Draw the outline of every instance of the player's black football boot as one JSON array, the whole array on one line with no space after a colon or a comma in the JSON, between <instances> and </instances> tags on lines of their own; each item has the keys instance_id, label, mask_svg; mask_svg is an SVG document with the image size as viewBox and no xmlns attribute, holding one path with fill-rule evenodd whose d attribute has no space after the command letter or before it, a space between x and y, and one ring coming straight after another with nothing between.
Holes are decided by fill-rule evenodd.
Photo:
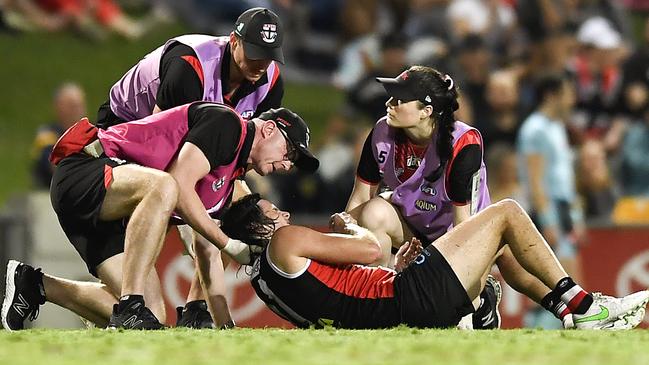
<instances>
[{"instance_id":1,"label":"player's black football boot","mask_svg":"<svg viewBox=\"0 0 649 365\"><path fill-rule=\"evenodd\" d=\"M2 307L1 314L2 324L5 329L11 331L24 329L24 323L26 319L32 321L37 318L39 311L39 306L45 303L45 295L43 286L41 269L35 269L31 266L14 260L10 260L7 265L5 295Z\"/></svg>"},{"instance_id":2,"label":"player's black football boot","mask_svg":"<svg viewBox=\"0 0 649 365\"><path fill-rule=\"evenodd\" d=\"M143 301L133 301L120 310L118 303L113 306L113 311L108 324L107 329L125 329L148 330L152 330L165 329L164 325L160 323L150 309L146 307Z\"/></svg>"},{"instance_id":3,"label":"player's black football boot","mask_svg":"<svg viewBox=\"0 0 649 365\"><path fill-rule=\"evenodd\" d=\"M485 287L480 296L480 305L473 315L473 329L496 329L501 327L501 318L498 306L502 297L502 289L499 281L489 274L486 281Z\"/></svg>"},{"instance_id":4,"label":"player's black football boot","mask_svg":"<svg viewBox=\"0 0 649 365\"><path fill-rule=\"evenodd\" d=\"M176 307L177 315L177 320L176 327L184 327L196 329L211 329L215 328L215 325L210 314L205 300L198 300L187 303L185 307Z\"/></svg>"}]
</instances>

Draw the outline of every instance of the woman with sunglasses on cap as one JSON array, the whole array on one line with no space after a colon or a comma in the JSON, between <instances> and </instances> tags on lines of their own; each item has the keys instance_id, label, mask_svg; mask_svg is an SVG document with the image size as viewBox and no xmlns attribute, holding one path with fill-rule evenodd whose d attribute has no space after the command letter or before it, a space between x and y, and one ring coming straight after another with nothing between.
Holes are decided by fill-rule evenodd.
<instances>
[{"instance_id":1,"label":"woman with sunglasses on cap","mask_svg":"<svg viewBox=\"0 0 649 365\"><path fill-rule=\"evenodd\" d=\"M483 160L482 138L477 129L455 119L454 112L459 108L457 86L450 76L428 67L413 66L395 78L376 78L384 86L390 98L386 103L386 116L380 119L367 137L359 163L354 188L345 210L376 235L382 247L383 255L375 264L388 265L391 250L416 237L427 245L472 215L484 209L491 203L487 185L486 169ZM513 288L544 304L545 308L559 316L566 309L548 296L551 290L538 280L526 274L513 258L511 252L506 247L496 261L503 276ZM497 307L500 295L500 288L496 280L487 280L491 283L480 296L483 300L473 317L473 323L463 321L465 326L476 328L499 328L500 322ZM483 275L488 275L490 268Z\"/></svg>"}]
</instances>

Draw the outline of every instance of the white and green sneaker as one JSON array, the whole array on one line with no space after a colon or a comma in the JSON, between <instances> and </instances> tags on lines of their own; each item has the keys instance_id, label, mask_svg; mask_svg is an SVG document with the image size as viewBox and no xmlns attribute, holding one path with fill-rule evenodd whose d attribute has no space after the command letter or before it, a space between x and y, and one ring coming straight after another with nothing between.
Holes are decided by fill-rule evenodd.
<instances>
[{"instance_id":1,"label":"white and green sneaker","mask_svg":"<svg viewBox=\"0 0 649 365\"><path fill-rule=\"evenodd\" d=\"M646 311L645 307L641 307L622 317L616 321L608 325L606 329L609 330L629 330L634 328L638 326L644 319Z\"/></svg>"},{"instance_id":2,"label":"white and green sneaker","mask_svg":"<svg viewBox=\"0 0 649 365\"><path fill-rule=\"evenodd\" d=\"M572 314L574 325L577 329L614 330L632 329L641 323L644 317L645 306L649 300L649 291L644 290L619 298L604 295L597 293L593 293L594 302L585 314Z\"/></svg>"}]
</instances>

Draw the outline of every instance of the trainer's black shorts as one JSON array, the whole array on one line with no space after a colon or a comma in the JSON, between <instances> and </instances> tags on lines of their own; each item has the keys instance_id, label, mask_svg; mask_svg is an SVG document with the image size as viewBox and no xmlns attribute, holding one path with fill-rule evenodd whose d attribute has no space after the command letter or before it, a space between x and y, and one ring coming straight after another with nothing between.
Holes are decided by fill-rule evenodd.
<instances>
[{"instance_id":1,"label":"trainer's black shorts","mask_svg":"<svg viewBox=\"0 0 649 365\"><path fill-rule=\"evenodd\" d=\"M428 327L443 328L457 325L460 319L467 314L474 312L473 305L460 281L446 260L434 246L432 244L424 250L420 256L394 280L395 292L401 306L401 321L409 326L416 327Z\"/></svg>"},{"instance_id":2,"label":"trainer's black shorts","mask_svg":"<svg viewBox=\"0 0 649 365\"><path fill-rule=\"evenodd\" d=\"M102 262L111 257L123 252L126 226L126 220L108 221L99 221L99 215L107 188L112 180L112 168L126 163L105 157L96 158L83 154L75 154L62 160L55 169L52 180L50 191L52 205L58 217L60 224L68 238L88 267L89 271L93 276L97 276L96 268Z\"/></svg>"}]
</instances>

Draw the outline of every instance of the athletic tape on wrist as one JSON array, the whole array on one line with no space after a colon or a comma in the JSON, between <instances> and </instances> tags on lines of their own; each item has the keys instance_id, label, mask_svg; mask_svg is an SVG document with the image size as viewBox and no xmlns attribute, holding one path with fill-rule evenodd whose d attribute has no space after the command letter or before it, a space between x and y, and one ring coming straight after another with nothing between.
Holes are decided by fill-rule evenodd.
<instances>
[{"instance_id":1,"label":"athletic tape on wrist","mask_svg":"<svg viewBox=\"0 0 649 365\"><path fill-rule=\"evenodd\" d=\"M243 242L242 241L230 238L226 244L222 251L234 258L237 262L245 264L249 263L250 259L250 251L248 245Z\"/></svg>"}]
</instances>

